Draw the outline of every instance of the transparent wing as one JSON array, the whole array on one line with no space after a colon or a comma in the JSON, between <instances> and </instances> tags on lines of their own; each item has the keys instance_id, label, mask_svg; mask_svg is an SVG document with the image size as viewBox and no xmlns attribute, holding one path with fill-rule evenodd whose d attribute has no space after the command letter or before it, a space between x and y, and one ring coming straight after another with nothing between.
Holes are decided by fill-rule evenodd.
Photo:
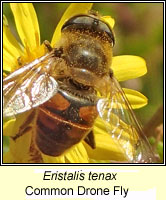
<instances>
[{"instance_id":1,"label":"transparent wing","mask_svg":"<svg viewBox=\"0 0 166 200\"><path fill-rule=\"evenodd\" d=\"M49 53L37 59L15 71L8 76L3 80L3 111L4 117L9 117L29 110L42 104L52 97L54 95L55 95L58 89L58 85L57 82L53 76L51 76L55 73L53 71L57 64L58 66L58 61L56 61L56 57L51 53Z\"/></svg>"},{"instance_id":2,"label":"transparent wing","mask_svg":"<svg viewBox=\"0 0 166 200\"><path fill-rule=\"evenodd\" d=\"M117 148L120 148L122 152L126 155L126 161L132 163L150 163L155 162L155 157L149 143L148 142L146 136L143 134L142 129L136 118L126 97L119 84L115 78L111 78L111 87L110 96L107 98L102 98L98 101L97 106L97 107L99 114L100 119L105 125L106 130L110 135L113 139L117 146Z\"/></svg>"}]
</instances>

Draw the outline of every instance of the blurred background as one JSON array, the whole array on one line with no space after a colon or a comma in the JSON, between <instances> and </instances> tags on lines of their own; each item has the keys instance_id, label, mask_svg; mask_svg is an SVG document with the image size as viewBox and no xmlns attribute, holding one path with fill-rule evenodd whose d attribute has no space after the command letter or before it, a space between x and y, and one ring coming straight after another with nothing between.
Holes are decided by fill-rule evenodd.
<instances>
[{"instance_id":1,"label":"blurred background","mask_svg":"<svg viewBox=\"0 0 166 200\"><path fill-rule=\"evenodd\" d=\"M145 76L132 80L121 83L122 86L140 91L148 98L148 105L141 109L135 110L137 117L143 124L145 133L150 139L150 141L162 157L162 146L163 130L162 126L163 120L163 49L163 3L94 3L93 9L98 11L102 15L111 15L115 19L116 23L114 29L116 40L116 44L113 51L114 55L135 55L143 57L147 63L148 72ZM51 41L52 35L57 24L69 4L70 3L34 3L35 10L36 10L39 22L41 34L41 41L47 40ZM17 37L15 27L13 16L8 3L3 3L3 12L6 16L13 34ZM6 145L8 142L7 138L4 139Z\"/></svg>"}]
</instances>

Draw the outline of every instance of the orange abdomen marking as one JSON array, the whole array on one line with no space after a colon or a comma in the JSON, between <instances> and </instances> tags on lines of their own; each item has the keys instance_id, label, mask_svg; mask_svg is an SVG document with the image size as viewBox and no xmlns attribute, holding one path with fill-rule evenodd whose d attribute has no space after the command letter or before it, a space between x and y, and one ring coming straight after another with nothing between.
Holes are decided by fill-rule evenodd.
<instances>
[{"instance_id":1,"label":"orange abdomen marking","mask_svg":"<svg viewBox=\"0 0 166 200\"><path fill-rule=\"evenodd\" d=\"M87 106L88 102L79 101L75 97L70 95L70 98L66 97L64 94L60 92L57 94L46 103L39 107L39 111L37 120L36 143L40 151L45 154L51 156L59 156L65 152L68 149L79 142L86 137L89 132L91 131L94 121L97 116L96 106L94 105Z\"/></svg>"}]
</instances>

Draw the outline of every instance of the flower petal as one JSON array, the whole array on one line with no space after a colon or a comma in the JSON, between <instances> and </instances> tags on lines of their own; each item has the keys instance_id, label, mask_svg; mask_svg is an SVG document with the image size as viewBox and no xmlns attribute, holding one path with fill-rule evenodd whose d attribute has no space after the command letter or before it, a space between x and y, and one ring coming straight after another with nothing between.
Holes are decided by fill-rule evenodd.
<instances>
[{"instance_id":1,"label":"flower petal","mask_svg":"<svg viewBox=\"0 0 166 200\"><path fill-rule=\"evenodd\" d=\"M4 124L3 129L3 135L6 136L14 136L15 135L14 131L13 131L16 120L17 119L12 119L8 121Z\"/></svg>"},{"instance_id":2,"label":"flower petal","mask_svg":"<svg viewBox=\"0 0 166 200\"><path fill-rule=\"evenodd\" d=\"M88 163L89 161L87 153L85 148L83 144L82 143L81 141L80 143L74 146L74 147L70 149L62 155L57 157L48 156L43 154L42 155L42 156L44 163Z\"/></svg>"},{"instance_id":3,"label":"flower petal","mask_svg":"<svg viewBox=\"0 0 166 200\"><path fill-rule=\"evenodd\" d=\"M108 160L125 161L126 159L126 157L122 150L119 147L118 149L116 144L110 136L105 134L105 132L103 136L101 129L101 134L97 134L95 135L96 147L97 148L93 149L86 143L84 143L86 149L89 157L92 159L99 160Z\"/></svg>"},{"instance_id":4,"label":"flower petal","mask_svg":"<svg viewBox=\"0 0 166 200\"><path fill-rule=\"evenodd\" d=\"M139 92L135 90L124 88L123 89L123 90L125 93L127 97L127 98L129 101L133 109L137 109L142 107L146 105L147 105L148 101L148 100L144 95Z\"/></svg>"},{"instance_id":5,"label":"flower petal","mask_svg":"<svg viewBox=\"0 0 166 200\"><path fill-rule=\"evenodd\" d=\"M7 74L15 70L16 69L17 61L14 57L12 57L4 48L3 50L3 71L7 73Z\"/></svg>"},{"instance_id":6,"label":"flower petal","mask_svg":"<svg viewBox=\"0 0 166 200\"><path fill-rule=\"evenodd\" d=\"M82 142L79 143L72 148L72 149L68 151L65 155L66 158L69 163L89 163L88 155L86 150Z\"/></svg>"},{"instance_id":7,"label":"flower petal","mask_svg":"<svg viewBox=\"0 0 166 200\"><path fill-rule=\"evenodd\" d=\"M38 22L37 18L36 13L32 4L33 3L10 3L11 8L14 16L17 29L19 35L21 40L25 47L29 48L31 50L36 49L34 48L39 47L40 43L40 34Z\"/></svg>"},{"instance_id":8,"label":"flower petal","mask_svg":"<svg viewBox=\"0 0 166 200\"><path fill-rule=\"evenodd\" d=\"M24 122L25 124L25 122L27 118L30 114L33 111L27 111L29 112L25 112L20 114L16 116L16 119L15 117L8 119L4 119L3 130L3 134L6 136L15 136L19 131L19 129Z\"/></svg>"},{"instance_id":9,"label":"flower petal","mask_svg":"<svg viewBox=\"0 0 166 200\"><path fill-rule=\"evenodd\" d=\"M21 56L22 52L21 45L20 45L12 34L9 28L7 20L5 16L3 16L3 70L10 72L11 71L14 69L17 61L17 58Z\"/></svg>"},{"instance_id":10,"label":"flower petal","mask_svg":"<svg viewBox=\"0 0 166 200\"><path fill-rule=\"evenodd\" d=\"M32 135L32 131L30 130L28 131L27 132L27 133L23 135L16 139L16 141L15 141L11 139L10 142L10 150L12 154L15 159L15 162L18 163L28 163L30 159L29 151L31 143Z\"/></svg>"},{"instance_id":11,"label":"flower petal","mask_svg":"<svg viewBox=\"0 0 166 200\"><path fill-rule=\"evenodd\" d=\"M113 28L115 24L115 20L110 16L102 16L101 19L106 23L113 29Z\"/></svg>"},{"instance_id":12,"label":"flower petal","mask_svg":"<svg viewBox=\"0 0 166 200\"><path fill-rule=\"evenodd\" d=\"M147 69L145 60L142 58L137 56L127 55L123 55L121 56L117 56L113 57L112 63L111 67L114 73L114 74L118 81L124 81L130 79L136 78L141 76L147 73Z\"/></svg>"},{"instance_id":13,"label":"flower petal","mask_svg":"<svg viewBox=\"0 0 166 200\"><path fill-rule=\"evenodd\" d=\"M88 12L91 8L93 4L94 3L71 3L70 5L65 12L57 26L54 33L52 39L51 44L53 47L60 38L61 36L61 29L66 20L67 20L73 16L80 14L87 14Z\"/></svg>"},{"instance_id":14,"label":"flower petal","mask_svg":"<svg viewBox=\"0 0 166 200\"><path fill-rule=\"evenodd\" d=\"M120 162L132 160L134 151L134 144L136 144L138 138L137 138L135 134L133 138L130 132L132 130L128 129L128 126L123 121L119 121L120 125L120 127L124 127L123 131L114 124L111 124L105 121L104 123L101 118L97 118L94 125L93 129L95 136L96 145L96 149L92 150L89 146L90 145L85 144L86 149L88 154L91 159L100 160L111 160L120 161ZM112 121L116 121L117 116L113 116L116 118ZM110 133L107 132L109 131ZM111 133L112 130L112 135Z\"/></svg>"},{"instance_id":15,"label":"flower petal","mask_svg":"<svg viewBox=\"0 0 166 200\"><path fill-rule=\"evenodd\" d=\"M3 163L14 163L15 161L14 157L13 156L10 151L8 152L6 152L3 156Z\"/></svg>"},{"instance_id":16,"label":"flower petal","mask_svg":"<svg viewBox=\"0 0 166 200\"><path fill-rule=\"evenodd\" d=\"M65 163L65 159L64 155L56 157L50 156L43 154L42 153L43 162L46 163Z\"/></svg>"}]
</instances>

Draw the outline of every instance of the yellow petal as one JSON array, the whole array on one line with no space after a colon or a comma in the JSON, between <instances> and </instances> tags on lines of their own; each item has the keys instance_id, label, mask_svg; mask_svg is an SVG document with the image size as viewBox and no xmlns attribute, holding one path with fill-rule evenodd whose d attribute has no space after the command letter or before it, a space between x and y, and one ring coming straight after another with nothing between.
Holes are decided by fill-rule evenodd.
<instances>
[{"instance_id":1,"label":"yellow petal","mask_svg":"<svg viewBox=\"0 0 166 200\"><path fill-rule=\"evenodd\" d=\"M89 161L88 157L87 152L82 142L81 142L76 145L70 150L65 154L65 156L69 163L89 163Z\"/></svg>"},{"instance_id":2,"label":"yellow petal","mask_svg":"<svg viewBox=\"0 0 166 200\"><path fill-rule=\"evenodd\" d=\"M16 116L16 119L15 117L8 119L4 119L3 132L5 133L2 133L6 136L15 136L19 131L19 129L25 122L27 118L30 114L33 111L27 111L29 112L25 112L20 114Z\"/></svg>"},{"instance_id":3,"label":"yellow petal","mask_svg":"<svg viewBox=\"0 0 166 200\"><path fill-rule=\"evenodd\" d=\"M17 119L12 119L8 121L4 124L3 129L3 134L6 136L14 136L15 135L14 131L13 131L16 120Z\"/></svg>"},{"instance_id":4,"label":"yellow petal","mask_svg":"<svg viewBox=\"0 0 166 200\"><path fill-rule=\"evenodd\" d=\"M44 163L88 163L89 161L87 153L85 148L83 144L82 143L81 141L80 143L76 145L63 154L63 155L56 157L49 156L42 154L42 156Z\"/></svg>"},{"instance_id":5,"label":"yellow petal","mask_svg":"<svg viewBox=\"0 0 166 200\"><path fill-rule=\"evenodd\" d=\"M3 156L3 163L14 163L15 161L14 157L13 156L10 151L8 152L6 152Z\"/></svg>"},{"instance_id":6,"label":"yellow petal","mask_svg":"<svg viewBox=\"0 0 166 200\"><path fill-rule=\"evenodd\" d=\"M96 145L96 149L92 149L88 144L84 143L86 149L89 157L92 159L99 160L108 160L125 161L126 159L126 157L122 150L119 147L118 149L116 144L110 136L101 130L100 129L100 134L96 134L95 137Z\"/></svg>"},{"instance_id":7,"label":"yellow petal","mask_svg":"<svg viewBox=\"0 0 166 200\"><path fill-rule=\"evenodd\" d=\"M113 69L114 74L118 81L124 81L129 79L133 79L141 76L147 73L147 69L145 60L142 58L137 56L127 55L123 55L121 56L117 56L113 57L111 68Z\"/></svg>"},{"instance_id":8,"label":"yellow petal","mask_svg":"<svg viewBox=\"0 0 166 200\"><path fill-rule=\"evenodd\" d=\"M44 154L42 154L43 162L46 163L65 163L65 159L64 155L56 157L49 156Z\"/></svg>"},{"instance_id":9,"label":"yellow petal","mask_svg":"<svg viewBox=\"0 0 166 200\"><path fill-rule=\"evenodd\" d=\"M87 14L88 12L91 8L93 4L94 3L71 3L70 5L65 12L57 26L54 33L52 39L51 44L53 47L60 38L61 36L61 29L66 20L67 20L72 17L79 14Z\"/></svg>"},{"instance_id":10,"label":"yellow petal","mask_svg":"<svg viewBox=\"0 0 166 200\"><path fill-rule=\"evenodd\" d=\"M8 72L13 71L16 65L17 58L21 56L22 52L21 46L20 45L12 34L9 28L7 20L5 16L3 16L3 70L8 71Z\"/></svg>"},{"instance_id":11,"label":"yellow petal","mask_svg":"<svg viewBox=\"0 0 166 200\"><path fill-rule=\"evenodd\" d=\"M29 48L30 50L31 51L40 45L40 34L38 22L37 18L36 13L32 4L33 3L10 3L11 8L14 16L17 29L19 35L21 40L25 47Z\"/></svg>"},{"instance_id":12,"label":"yellow petal","mask_svg":"<svg viewBox=\"0 0 166 200\"><path fill-rule=\"evenodd\" d=\"M112 30L115 24L115 20L110 16L102 16L101 18L105 23L109 25L109 28L110 26Z\"/></svg>"},{"instance_id":13,"label":"yellow petal","mask_svg":"<svg viewBox=\"0 0 166 200\"><path fill-rule=\"evenodd\" d=\"M148 101L148 100L144 95L139 92L135 90L124 88L123 89L123 90L125 93L127 97L127 98L129 101L133 109L137 109L142 107L146 105L147 105Z\"/></svg>"},{"instance_id":14,"label":"yellow petal","mask_svg":"<svg viewBox=\"0 0 166 200\"><path fill-rule=\"evenodd\" d=\"M5 78L6 77L8 73L4 72L3 73L3 78Z\"/></svg>"},{"instance_id":15,"label":"yellow petal","mask_svg":"<svg viewBox=\"0 0 166 200\"><path fill-rule=\"evenodd\" d=\"M11 139L10 142L10 150L12 154L15 159L16 164L17 163L28 162L30 158L29 151L31 143L32 135L32 131L30 130L28 131L27 132L27 133L23 135L16 139L16 141L15 141Z\"/></svg>"},{"instance_id":16,"label":"yellow petal","mask_svg":"<svg viewBox=\"0 0 166 200\"><path fill-rule=\"evenodd\" d=\"M117 117L116 115L112 115L111 119L111 123L104 121L100 118L98 117L94 125L93 130L95 134L95 139L97 148L93 150L89 147L87 147L87 151L90 158L97 160L108 160L125 161L129 160L128 161L132 160L134 151L134 147L133 145L137 143L138 139L137 134L133 129L131 129L129 125L125 124L122 120L118 120L120 129L118 127L116 121L117 121ZM131 134L132 131L132 136Z\"/></svg>"},{"instance_id":17,"label":"yellow petal","mask_svg":"<svg viewBox=\"0 0 166 200\"><path fill-rule=\"evenodd\" d=\"M10 53L6 51L4 47L3 50L3 71L7 73L7 74L15 70L17 65L17 59L13 57L13 56L9 54Z\"/></svg>"}]
</instances>

